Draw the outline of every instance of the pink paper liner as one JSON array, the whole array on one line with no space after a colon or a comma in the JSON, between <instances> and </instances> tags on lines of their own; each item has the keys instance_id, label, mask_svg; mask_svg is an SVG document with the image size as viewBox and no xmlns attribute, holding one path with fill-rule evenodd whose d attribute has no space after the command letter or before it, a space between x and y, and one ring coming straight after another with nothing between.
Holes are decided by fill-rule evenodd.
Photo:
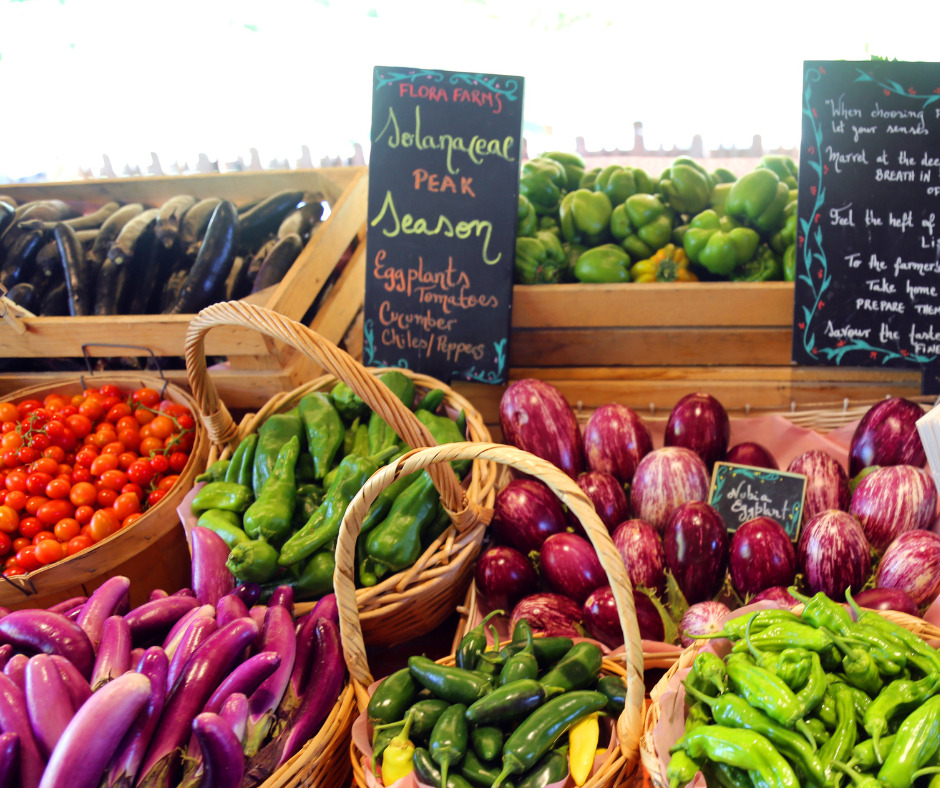
<instances>
[{"instance_id":1,"label":"pink paper liner","mask_svg":"<svg viewBox=\"0 0 940 788\"><path fill-rule=\"evenodd\" d=\"M205 485L205 482L197 482L182 500L177 507L177 514L184 529L187 541L191 545L191 533L196 524L199 518L193 514L191 510L192 501L201 488Z\"/></svg>"}]
</instances>

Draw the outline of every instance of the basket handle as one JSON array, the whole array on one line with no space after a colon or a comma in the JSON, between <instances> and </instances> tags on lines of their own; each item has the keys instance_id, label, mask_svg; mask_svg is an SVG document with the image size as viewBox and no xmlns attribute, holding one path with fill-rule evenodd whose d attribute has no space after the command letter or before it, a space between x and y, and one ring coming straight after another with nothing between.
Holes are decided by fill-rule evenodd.
<instances>
[{"instance_id":1,"label":"basket handle","mask_svg":"<svg viewBox=\"0 0 940 788\"><path fill-rule=\"evenodd\" d=\"M364 689L374 681L369 669L360 623L354 578L355 547L364 517L377 495L394 480L410 473L454 460L486 460L506 465L543 481L582 524L610 581L626 646L625 662L627 692L625 709L617 723L622 752L631 760L637 753L642 727L642 711L644 702L643 655L631 583L621 556L590 500L571 478L552 464L534 455L511 446L492 443L474 442L446 444L414 450L378 470L359 491L346 510L337 541L334 586L340 618L340 631L346 663L362 703Z\"/></svg>"},{"instance_id":2,"label":"basket handle","mask_svg":"<svg viewBox=\"0 0 940 788\"><path fill-rule=\"evenodd\" d=\"M200 311L189 324L184 347L187 375L191 389L202 414L211 442L230 446L237 442L238 429L230 413L219 397L217 389L207 370L204 344L205 336L211 328L218 326L239 326L249 328L290 345L349 386L370 408L381 416L409 446L432 446L437 445L427 428L380 381L350 355L309 328L270 309L241 301L218 302ZM460 531L479 520L478 507L468 504L464 491L451 468L445 464L429 470L442 501Z\"/></svg>"}]
</instances>

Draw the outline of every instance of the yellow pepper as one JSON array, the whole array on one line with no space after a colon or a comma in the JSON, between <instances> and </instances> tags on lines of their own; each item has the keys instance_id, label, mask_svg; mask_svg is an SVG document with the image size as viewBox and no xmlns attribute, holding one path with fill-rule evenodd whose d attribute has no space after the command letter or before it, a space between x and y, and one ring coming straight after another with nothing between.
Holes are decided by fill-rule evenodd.
<instances>
[{"instance_id":1,"label":"yellow pepper","mask_svg":"<svg viewBox=\"0 0 940 788\"><path fill-rule=\"evenodd\" d=\"M639 261L630 268L631 281L640 283L651 282L691 282L698 281L698 277L689 270L689 258L683 248L677 248L675 244L670 243L657 251L652 257Z\"/></svg>"},{"instance_id":2,"label":"yellow pepper","mask_svg":"<svg viewBox=\"0 0 940 788\"><path fill-rule=\"evenodd\" d=\"M382 756L382 768L381 775L383 784L387 786L392 784L413 771L413 760L415 745L409 738L410 729L414 713L408 712L402 731L392 739Z\"/></svg>"},{"instance_id":3,"label":"yellow pepper","mask_svg":"<svg viewBox=\"0 0 940 788\"><path fill-rule=\"evenodd\" d=\"M582 719L569 730L569 770L576 787L584 784L589 776L592 768L597 750L599 738L599 727L598 714L595 712Z\"/></svg>"}]
</instances>

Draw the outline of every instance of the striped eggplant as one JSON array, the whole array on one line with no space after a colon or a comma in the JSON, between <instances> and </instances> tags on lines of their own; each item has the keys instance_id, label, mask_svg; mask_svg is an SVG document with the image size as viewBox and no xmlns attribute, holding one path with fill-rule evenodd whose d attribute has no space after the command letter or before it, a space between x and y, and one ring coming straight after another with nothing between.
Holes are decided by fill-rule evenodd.
<instances>
[{"instance_id":1,"label":"striped eggplant","mask_svg":"<svg viewBox=\"0 0 940 788\"><path fill-rule=\"evenodd\" d=\"M908 465L923 467L926 461L926 455L915 422L925 414L917 403L898 397L890 397L871 407L860 420L851 438L849 450L849 476L854 477L864 468L869 466Z\"/></svg>"},{"instance_id":2,"label":"striped eggplant","mask_svg":"<svg viewBox=\"0 0 940 788\"><path fill-rule=\"evenodd\" d=\"M662 596L666 589L665 560L664 548L661 535L647 522L637 519L631 519L620 524L611 536L624 562L633 588L647 588Z\"/></svg>"},{"instance_id":3,"label":"striped eggplant","mask_svg":"<svg viewBox=\"0 0 940 788\"><path fill-rule=\"evenodd\" d=\"M876 576L876 586L881 587L899 589L907 593L917 606L931 604L940 593L940 536L933 532L919 529L904 532L888 545L879 563Z\"/></svg>"},{"instance_id":4,"label":"striped eggplant","mask_svg":"<svg viewBox=\"0 0 940 788\"><path fill-rule=\"evenodd\" d=\"M622 484L630 483L640 460L653 449L652 437L646 424L635 411L620 403L607 403L597 408L590 416L584 430L583 439L585 457L588 468L613 474Z\"/></svg>"},{"instance_id":5,"label":"striped eggplant","mask_svg":"<svg viewBox=\"0 0 940 788\"><path fill-rule=\"evenodd\" d=\"M787 468L787 472L805 475L807 479L802 522L806 523L818 513L831 509L847 511L850 503L849 479L845 468L829 453L820 449L810 449L793 458Z\"/></svg>"},{"instance_id":6,"label":"striped eggplant","mask_svg":"<svg viewBox=\"0 0 940 788\"><path fill-rule=\"evenodd\" d=\"M719 513L711 506L703 501L687 501L676 506L664 527L663 539L666 564L690 605L713 598L723 585L729 557L729 540L725 524Z\"/></svg>"},{"instance_id":7,"label":"striped eggplant","mask_svg":"<svg viewBox=\"0 0 940 788\"><path fill-rule=\"evenodd\" d=\"M662 533L672 512L678 505L692 501L704 501L708 493L710 482L709 472L702 458L690 449L677 446L657 448L644 457L638 465L630 491L630 500L633 517L644 520Z\"/></svg>"},{"instance_id":8,"label":"striped eggplant","mask_svg":"<svg viewBox=\"0 0 940 788\"><path fill-rule=\"evenodd\" d=\"M610 533L621 523L627 520L630 515L630 505L624 487L616 477L606 471L592 470L579 475L576 481L581 490L586 494L593 504L596 512ZM571 517L576 533L583 533L583 528L576 518Z\"/></svg>"},{"instance_id":9,"label":"striped eggplant","mask_svg":"<svg viewBox=\"0 0 940 788\"><path fill-rule=\"evenodd\" d=\"M490 529L498 542L511 546L526 554L539 549L547 537L567 530L567 524L565 512L558 498L545 483L535 478L526 477L510 480L496 495Z\"/></svg>"},{"instance_id":10,"label":"striped eggplant","mask_svg":"<svg viewBox=\"0 0 940 788\"><path fill-rule=\"evenodd\" d=\"M892 540L906 531L929 528L935 517L937 505L937 489L929 473L922 469L911 465L892 465L879 468L866 475L857 486L852 496L849 511L860 523L871 546L878 552L884 551Z\"/></svg>"},{"instance_id":11,"label":"striped eggplant","mask_svg":"<svg viewBox=\"0 0 940 788\"><path fill-rule=\"evenodd\" d=\"M709 470L716 461L722 459L728 450L730 438L730 421L724 406L713 396L707 393L697 392L686 395L679 399L673 407L667 420L664 436L664 445L684 447L696 452L703 460Z\"/></svg>"},{"instance_id":12,"label":"striped eggplant","mask_svg":"<svg viewBox=\"0 0 940 788\"><path fill-rule=\"evenodd\" d=\"M840 600L844 599L847 587L854 593L862 589L871 571L870 546L861 525L850 513L836 509L829 509L817 513L805 523L799 537L797 553L799 566L809 590L813 593L823 592L829 597Z\"/></svg>"}]
</instances>

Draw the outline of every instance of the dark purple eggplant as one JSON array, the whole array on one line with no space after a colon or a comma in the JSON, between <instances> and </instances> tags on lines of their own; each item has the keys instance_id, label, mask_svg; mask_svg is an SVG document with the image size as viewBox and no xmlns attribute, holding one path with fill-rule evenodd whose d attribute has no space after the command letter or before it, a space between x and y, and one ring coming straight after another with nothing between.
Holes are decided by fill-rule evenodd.
<instances>
[{"instance_id":1,"label":"dark purple eggplant","mask_svg":"<svg viewBox=\"0 0 940 788\"><path fill-rule=\"evenodd\" d=\"M250 248L269 235L275 233L280 224L289 214L295 210L304 198L304 191L282 190L265 198L247 210L237 215L241 243Z\"/></svg>"},{"instance_id":2,"label":"dark purple eggplant","mask_svg":"<svg viewBox=\"0 0 940 788\"><path fill-rule=\"evenodd\" d=\"M865 476L854 490L849 507L849 513L859 521L870 544L878 552L883 551L893 539L905 531L929 528L935 519L937 508L937 491L931 475L923 469L909 465L891 465L881 467Z\"/></svg>"},{"instance_id":3,"label":"dark purple eggplant","mask_svg":"<svg viewBox=\"0 0 940 788\"><path fill-rule=\"evenodd\" d=\"M291 234L296 234L303 239L307 238L315 226L321 221L324 211L324 207L318 195L304 195L303 203L285 217L278 227L276 235L279 239Z\"/></svg>"},{"instance_id":4,"label":"dark purple eggplant","mask_svg":"<svg viewBox=\"0 0 940 788\"><path fill-rule=\"evenodd\" d=\"M554 590L569 597L580 605L594 589L609 582L594 548L590 541L585 538L572 533L564 533L551 536L543 543L539 555L540 574L548 581Z\"/></svg>"},{"instance_id":5,"label":"dark purple eggplant","mask_svg":"<svg viewBox=\"0 0 940 788\"><path fill-rule=\"evenodd\" d=\"M624 637L616 604L611 587L607 585L596 589L585 601L582 611L582 621L588 634L612 650L624 645ZM656 606L646 594L634 588L633 596L638 628L642 639L661 642L665 639L665 627L662 616Z\"/></svg>"},{"instance_id":6,"label":"dark purple eggplant","mask_svg":"<svg viewBox=\"0 0 940 788\"><path fill-rule=\"evenodd\" d=\"M36 257L45 240L45 233L41 230L28 230L19 234L15 243L11 248L3 261L2 269L0 269L0 285L9 289L22 282L27 282L32 278L35 266Z\"/></svg>"},{"instance_id":7,"label":"dark purple eggplant","mask_svg":"<svg viewBox=\"0 0 940 788\"><path fill-rule=\"evenodd\" d=\"M75 230L66 225L59 223L53 231L59 250L60 258L69 299L69 312L72 317L90 315L92 311L92 300L90 292L90 286L84 250Z\"/></svg>"},{"instance_id":8,"label":"dark purple eggplant","mask_svg":"<svg viewBox=\"0 0 940 788\"><path fill-rule=\"evenodd\" d=\"M30 724L24 692L5 675L0 674L0 730L19 736L20 786L24 788L37 788L43 776L44 761Z\"/></svg>"},{"instance_id":9,"label":"dark purple eggplant","mask_svg":"<svg viewBox=\"0 0 940 788\"><path fill-rule=\"evenodd\" d=\"M926 461L926 455L915 422L924 415L923 409L916 403L900 397L890 397L871 407L860 420L850 441L848 475L853 478L864 468L870 466L911 465L922 468Z\"/></svg>"},{"instance_id":10,"label":"dark purple eggplant","mask_svg":"<svg viewBox=\"0 0 940 788\"><path fill-rule=\"evenodd\" d=\"M629 484L641 459L653 449L652 437L641 417L632 409L618 403L609 403L601 406L592 413L585 427L583 436L584 452L587 465L591 470L609 472L623 484Z\"/></svg>"},{"instance_id":11,"label":"dark purple eggplant","mask_svg":"<svg viewBox=\"0 0 940 788\"><path fill-rule=\"evenodd\" d=\"M100 642L98 647L90 684L94 690L116 677L128 671L131 667L131 640L130 629L123 616L115 615L107 618L102 629Z\"/></svg>"},{"instance_id":12,"label":"dark purple eggplant","mask_svg":"<svg viewBox=\"0 0 940 788\"><path fill-rule=\"evenodd\" d=\"M730 422L727 412L719 401L710 394L698 392L686 395L677 402L672 409L665 428L664 439L664 446L678 446L691 449L701 456L707 468L711 469L713 464L724 457L728 449L730 437Z\"/></svg>"},{"instance_id":13,"label":"dark purple eggplant","mask_svg":"<svg viewBox=\"0 0 940 788\"><path fill-rule=\"evenodd\" d=\"M20 787L19 770L19 736L12 732L2 732L0 736L0 788L16 788Z\"/></svg>"},{"instance_id":14,"label":"dark purple eggplant","mask_svg":"<svg viewBox=\"0 0 940 788\"><path fill-rule=\"evenodd\" d=\"M919 616L918 607L905 591L896 588L874 587L859 592L854 597L855 603L860 607L880 611L895 611L914 616Z\"/></svg>"},{"instance_id":15,"label":"dark purple eggplant","mask_svg":"<svg viewBox=\"0 0 940 788\"><path fill-rule=\"evenodd\" d=\"M813 593L822 592L834 599L843 600L848 587L854 594L863 588L871 572L870 546L861 525L852 515L836 508L819 512L803 524L798 543L798 562L809 590Z\"/></svg>"},{"instance_id":16,"label":"dark purple eggplant","mask_svg":"<svg viewBox=\"0 0 940 788\"><path fill-rule=\"evenodd\" d=\"M193 730L202 755L203 784L215 788L239 788L244 774L244 757L239 740L228 723L217 714L205 713L196 716L193 722Z\"/></svg>"},{"instance_id":17,"label":"dark purple eggplant","mask_svg":"<svg viewBox=\"0 0 940 788\"><path fill-rule=\"evenodd\" d=\"M103 222L87 256L89 263L98 269L106 258L111 245L115 241L123 227L132 219L144 212L144 206L140 203L130 203L122 206Z\"/></svg>"},{"instance_id":18,"label":"dark purple eggplant","mask_svg":"<svg viewBox=\"0 0 940 788\"><path fill-rule=\"evenodd\" d=\"M259 247L253 250L251 254L246 253L247 266L243 276L247 281L250 288L257 276L265 259L277 243L278 239L272 236Z\"/></svg>"},{"instance_id":19,"label":"dark purple eggplant","mask_svg":"<svg viewBox=\"0 0 940 788\"><path fill-rule=\"evenodd\" d=\"M646 521L661 533L674 509L681 504L693 501L704 501L707 497L710 484L710 475L702 458L690 449L673 446L656 449L645 456L639 463L630 488L630 500L633 517Z\"/></svg>"},{"instance_id":20,"label":"dark purple eggplant","mask_svg":"<svg viewBox=\"0 0 940 788\"><path fill-rule=\"evenodd\" d=\"M167 679L168 685L172 687L187 661L194 651L218 629L217 622L213 617L199 616L191 619L189 624L184 628L172 652L167 651L167 655L170 660Z\"/></svg>"},{"instance_id":21,"label":"dark purple eggplant","mask_svg":"<svg viewBox=\"0 0 940 788\"><path fill-rule=\"evenodd\" d=\"M251 284L248 279L248 258L242 255L237 255L234 260L230 271L226 279L224 290L224 296L225 300L238 300L251 293Z\"/></svg>"},{"instance_id":22,"label":"dark purple eggplant","mask_svg":"<svg viewBox=\"0 0 940 788\"><path fill-rule=\"evenodd\" d=\"M541 592L526 597L519 601L511 612L509 630L514 631L516 623L521 619L525 619L537 636L553 636L582 637L581 620L581 605L566 595L548 592Z\"/></svg>"},{"instance_id":23,"label":"dark purple eggplant","mask_svg":"<svg viewBox=\"0 0 940 788\"><path fill-rule=\"evenodd\" d=\"M719 513L705 501L689 501L679 505L672 511L663 533L664 550L667 568L671 571L679 587L690 605L714 597L723 585L728 562L729 541L725 524Z\"/></svg>"},{"instance_id":24,"label":"dark purple eggplant","mask_svg":"<svg viewBox=\"0 0 940 788\"><path fill-rule=\"evenodd\" d=\"M39 312L41 305L40 295L35 285L29 282L21 282L12 286L5 295L8 300L25 310L35 315Z\"/></svg>"},{"instance_id":25,"label":"dark purple eggplant","mask_svg":"<svg viewBox=\"0 0 940 788\"><path fill-rule=\"evenodd\" d=\"M538 576L530 560L526 555L512 547L498 545L487 549L478 557L474 575L477 592L490 610L501 609L509 612L520 599L537 592L539 584Z\"/></svg>"},{"instance_id":26,"label":"dark purple eggplant","mask_svg":"<svg viewBox=\"0 0 940 788\"><path fill-rule=\"evenodd\" d=\"M18 223L30 221L51 222L56 222L77 217L81 214L76 208L58 199L44 199L20 206L23 210L18 217Z\"/></svg>"},{"instance_id":27,"label":"dark purple eggplant","mask_svg":"<svg viewBox=\"0 0 940 788\"><path fill-rule=\"evenodd\" d=\"M0 199L0 238L13 223L15 215L15 206L4 199Z\"/></svg>"},{"instance_id":28,"label":"dark purple eggplant","mask_svg":"<svg viewBox=\"0 0 940 788\"><path fill-rule=\"evenodd\" d=\"M251 292L254 293L279 283L290 269L302 250L303 244L301 237L295 234L288 234L278 240L263 261L257 275L252 284Z\"/></svg>"},{"instance_id":29,"label":"dark purple eggplant","mask_svg":"<svg viewBox=\"0 0 940 788\"><path fill-rule=\"evenodd\" d=\"M567 527L566 516L559 499L545 483L530 477L510 480L497 494L494 503L494 510L490 528L498 541L512 546L526 554L540 548L545 539L554 534L564 532Z\"/></svg>"},{"instance_id":30,"label":"dark purple eggplant","mask_svg":"<svg viewBox=\"0 0 940 788\"><path fill-rule=\"evenodd\" d=\"M843 466L829 453L820 449L810 449L797 456L790 463L786 471L805 475L807 480L802 521L807 522L818 513L831 509L848 510L850 498L848 476Z\"/></svg>"},{"instance_id":31,"label":"dark purple eggplant","mask_svg":"<svg viewBox=\"0 0 940 788\"><path fill-rule=\"evenodd\" d=\"M216 208L211 218L197 256L175 301L164 313L171 314L187 314L196 312L212 303L220 294L235 257L240 231L240 222L234 204L224 200Z\"/></svg>"},{"instance_id":32,"label":"dark purple eggplant","mask_svg":"<svg viewBox=\"0 0 940 788\"><path fill-rule=\"evenodd\" d=\"M89 230L101 227L120 207L119 203L115 201L110 201L105 203L95 210L85 214L81 214L70 218L58 220L78 231ZM43 229L48 230L54 229L55 220L42 222Z\"/></svg>"},{"instance_id":33,"label":"dark purple eggplant","mask_svg":"<svg viewBox=\"0 0 940 788\"><path fill-rule=\"evenodd\" d=\"M65 316L69 314L69 297L66 283L64 280L50 288L43 295L38 315L42 317Z\"/></svg>"},{"instance_id":34,"label":"dark purple eggplant","mask_svg":"<svg viewBox=\"0 0 940 788\"><path fill-rule=\"evenodd\" d=\"M37 654L29 658L26 666L24 692L29 720L42 756L47 760L75 713L60 672L50 656L45 654Z\"/></svg>"},{"instance_id":35,"label":"dark purple eggplant","mask_svg":"<svg viewBox=\"0 0 940 788\"><path fill-rule=\"evenodd\" d=\"M159 302L156 307L149 309L151 313L163 312L171 306L176 301L189 274L189 269L181 269L172 272L167 279L161 292Z\"/></svg>"},{"instance_id":36,"label":"dark purple eggplant","mask_svg":"<svg viewBox=\"0 0 940 788\"><path fill-rule=\"evenodd\" d=\"M788 586L792 584L798 569L796 554L792 542L781 524L769 517L760 516L751 519L740 525L731 537L728 553L728 572L734 589L741 598L746 600L752 595L772 586Z\"/></svg>"},{"instance_id":37,"label":"dark purple eggplant","mask_svg":"<svg viewBox=\"0 0 940 788\"><path fill-rule=\"evenodd\" d=\"M777 461L766 447L756 442L746 441L730 447L724 457L723 461L740 465L778 470L779 468Z\"/></svg>"},{"instance_id":38,"label":"dark purple eggplant","mask_svg":"<svg viewBox=\"0 0 940 788\"><path fill-rule=\"evenodd\" d=\"M573 410L559 390L551 384L537 379L523 379L511 382L502 395L500 402L499 417L504 441L550 462L574 479L583 471L583 446L581 432Z\"/></svg>"},{"instance_id":39,"label":"dark purple eggplant","mask_svg":"<svg viewBox=\"0 0 940 788\"><path fill-rule=\"evenodd\" d=\"M116 575L106 580L94 590L84 603L77 620L78 625L86 632L93 646L97 650L104 622L110 617L117 614L121 604L127 602L130 586L130 579L122 575Z\"/></svg>"},{"instance_id":40,"label":"dark purple eggplant","mask_svg":"<svg viewBox=\"0 0 940 788\"><path fill-rule=\"evenodd\" d=\"M878 565L875 586L898 589L908 594L915 604L919 606L932 604L940 592L940 536L931 531L917 529L904 532L888 545Z\"/></svg>"},{"instance_id":41,"label":"dark purple eggplant","mask_svg":"<svg viewBox=\"0 0 940 788\"><path fill-rule=\"evenodd\" d=\"M26 609L12 612L0 619L0 640L32 651L61 655L72 661L83 676L90 677L94 661L94 652L91 642L82 628L62 615L39 609Z\"/></svg>"},{"instance_id":42,"label":"dark purple eggplant","mask_svg":"<svg viewBox=\"0 0 940 788\"><path fill-rule=\"evenodd\" d=\"M182 219L180 227L180 245L185 256L195 258L198 251L198 246L204 236L213 212L222 200L217 197L209 197L200 200L186 212Z\"/></svg>"},{"instance_id":43,"label":"dark purple eggplant","mask_svg":"<svg viewBox=\"0 0 940 788\"><path fill-rule=\"evenodd\" d=\"M578 485L593 503L596 512L610 533L621 523L627 520L630 515L629 502L624 488L615 476L603 471L589 471L579 475L576 481ZM576 532L583 533L583 528L578 522L575 528Z\"/></svg>"},{"instance_id":44,"label":"dark purple eggplant","mask_svg":"<svg viewBox=\"0 0 940 788\"><path fill-rule=\"evenodd\" d=\"M182 220L186 212L196 204L196 198L191 195L182 194L166 199L158 210L158 214L155 227L155 232L157 243L167 249L174 247L178 240Z\"/></svg>"},{"instance_id":45,"label":"dark purple eggplant","mask_svg":"<svg viewBox=\"0 0 940 788\"><path fill-rule=\"evenodd\" d=\"M160 289L165 281L162 277L163 273L172 264L173 252L157 241L155 231L151 230L146 232L135 248L135 256L132 264L134 269L128 271L128 280L124 283L123 294L119 302L121 314L149 314L149 306L155 292Z\"/></svg>"},{"instance_id":46,"label":"dark purple eggplant","mask_svg":"<svg viewBox=\"0 0 940 788\"><path fill-rule=\"evenodd\" d=\"M129 220L120 230L115 239L108 249L107 258L113 260L116 265L120 266L134 258L135 247L146 231L152 229L156 222L159 212L155 207L144 210Z\"/></svg>"},{"instance_id":47,"label":"dark purple eggplant","mask_svg":"<svg viewBox=\"0 0 940 788\"><path fill-rule=\"evenodd\" d=\"M235 581L226 564L230 549L223 539L216 533L208 528L196 526L191 531L192 573L193 589L200 604L215 604L224 596L234 589Z\"/></svg>"},{"instance_id":48,"label":"dark purple eggplant","mask_svg":"<svg viewBox=\"0 0 940 788\"><path fill-rule=\"evenodd\" d=\"M636 519L631 519L620 524L612 534L612 539L623 560L633 587L649 589L662 596L666 589L665 554L661 536L649 523Z\"/></svg>"},{"instance_id":49,"label":"dark purple eggplant","mask_svg":"<svg viewBox=\"0 0 940 788\"><path fill-rule=\"evenodd\" d=\"M145 645L166 634L179 619L187 612L199 606L198 601L193 597L172 595L168 597L144 603L130 611L125 616L131 629L132 641L135 645Z\"/></svg>"}]
</instances>

